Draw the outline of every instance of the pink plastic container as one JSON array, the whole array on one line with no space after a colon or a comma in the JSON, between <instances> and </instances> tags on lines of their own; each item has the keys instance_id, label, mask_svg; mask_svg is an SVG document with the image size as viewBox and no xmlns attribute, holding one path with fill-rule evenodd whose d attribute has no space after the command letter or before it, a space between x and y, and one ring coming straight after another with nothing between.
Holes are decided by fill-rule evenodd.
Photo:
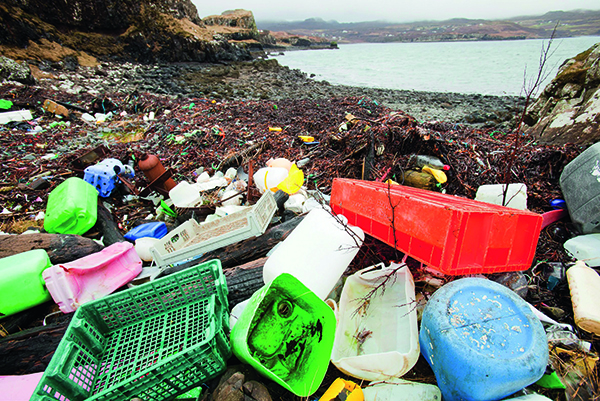
<instances>
[{"instance_id":1,"label":"pink plastic container","mask_svg":"<svg viewBox=\"0 0 600 401\"><path fill-rule=\"evenodd\" d=\"M51 266L43 272L43 278L52 297L64 313L72 312L85 302L100 298L113 292L133 279L142 271L142 262L131 243L127 242L120 242L107 247L101 251L68 263Z\"/></svg>"},{"instance_id":2,"label":"pink plastic container","mask_svg":"<svg viewBox=\"0 0 600 401\"><path fill-rule=\"evenodd\" d=\"M384 183L335 178L333 182L330 204L334 212L342 214L348 218L348 223L360 227L366 233L392 246L444 274L453 275L506 272L526 270L531 266L542 225L543 217L533 212L504 207L455 196L398 185L389 186Z\"/></svg>"}]
</instances>

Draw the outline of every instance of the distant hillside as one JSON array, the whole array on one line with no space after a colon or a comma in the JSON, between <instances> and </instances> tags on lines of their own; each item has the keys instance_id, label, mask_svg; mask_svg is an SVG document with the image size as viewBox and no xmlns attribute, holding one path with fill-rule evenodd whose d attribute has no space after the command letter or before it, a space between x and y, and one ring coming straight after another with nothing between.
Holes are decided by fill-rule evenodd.
<instances>
[{"instance_id":1,"label":"distant hillside","mask_svg":"<svg viewBox=\"0 0 600 401\"><path fill-rule=\"evenodd\" d=\"M408 23L397 23L385 21L371 21L351 23L342 23L313 18L302 21L257 21L257 27L262 30L285 32L291 34L318 37L340 43L375 42L451 41L460 40L491 40L548 38L559 21L556 37L566 37L600 35L600 11L576 10L567 12L561 11L553 11L540 16L524 16L503 20L492 20L456 18L444 21L423 21Z\"/></svg>"}]
</instances>

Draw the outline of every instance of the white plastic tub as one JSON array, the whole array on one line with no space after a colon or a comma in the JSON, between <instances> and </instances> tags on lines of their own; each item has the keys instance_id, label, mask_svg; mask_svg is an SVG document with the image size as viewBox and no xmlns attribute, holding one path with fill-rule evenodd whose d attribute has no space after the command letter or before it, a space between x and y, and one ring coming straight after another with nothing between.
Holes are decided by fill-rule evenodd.
<instances>
[{"instance_id":1,"label":"white plastic tub","mask_svg":"<svg viewBox=\"0 0 600 401\"><path fill-rule=\"evenodd\" d=\"M339 370L354 377L370 381L385 380L404 375L415 365L419 356L419 345L415 290L413 278L407 266L393 263L387 267L381 264L364 269L349 277L344 286L340 300L338 314L338 326L331 360ZM388 277L384 291L380 289L368 297L368 303L364 302L365 298Z\"/></svg>"},{"instance_id":2,"label":"white plastic tub","mask_svg":"<svg viewBox=\"0 0 600 401\"><path fill-rule=\"evenodd\" d=\"M481 185L476 192L475 200L522 210L527 210L527 188L525 184L521 183L508 184L508 189L506 184L495 184ZM506 188L506 196L504 199L504 192Z\"/></svg>"},{"instance_id":3,"label":"white plastic tub","mask_svg":"<svg viewBox=\"0 0 600 401\"><path fill-rule=\"evenodd\" d=\"M566 251L577 260L585 262L588 266L593 267L600 266L600 233L593 233L595 234L580 235L567 240L563 245Z\"/></svg>"}]
</instances>

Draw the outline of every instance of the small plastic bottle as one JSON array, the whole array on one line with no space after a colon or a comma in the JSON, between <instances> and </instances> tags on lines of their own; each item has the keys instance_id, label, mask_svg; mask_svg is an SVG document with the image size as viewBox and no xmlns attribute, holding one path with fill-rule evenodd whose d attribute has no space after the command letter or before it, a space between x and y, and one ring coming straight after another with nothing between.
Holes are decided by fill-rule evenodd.
<instances>
[{"instance_id":1,"label":"small plastic bottle","mask_svg":"<svg viewBox=\"0 0 600 401\"><path fill-rule=\"evenodd\" d=\"M574 314L575 323L582 329L600 336L600 311L598 307L600 304L600 275L593 269L589 267L582 261L576 261L578 262L567 270L567 278L569 285Z\"/></svg>"},{"instance_id":2,"label":"small plastic bottle","mask_svg":"<svg viewBox=\"0 0 600 401\"><path fill-rule=\"evenodd\" d=\"M413 163L417 166L421 168L425 167L429 167L435 169L447 171L450 169L450 166L445 164L438 158L433 156L423 155L413 155L410 160Z\"/></svg>"}]
</instances>

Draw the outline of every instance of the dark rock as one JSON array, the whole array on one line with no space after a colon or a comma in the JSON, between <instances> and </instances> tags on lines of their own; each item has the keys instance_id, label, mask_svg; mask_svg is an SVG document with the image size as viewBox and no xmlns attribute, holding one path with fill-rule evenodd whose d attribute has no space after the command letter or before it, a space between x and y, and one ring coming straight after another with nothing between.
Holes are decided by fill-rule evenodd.
<instances>
[{"instance_id":1,"label":"dark rock","mask_svg":"<svg viewBox=\"0 0 600 401\"><path fill-rule=\"evenodd\" d=\"M245 377L243 373L230 369L222 376L222 377L217 388L212 395L211 399L214 401L244 401L244 396L242 389Z\"/></svg>"},{"instance_id":2,"label":"dark rock","mask_svg":"<svg viewBox=\"0 0 600 401\"><path fill-rule=\"evenodd\" d=\"M273 401L266 387L262 384L256 381L249 381L244 383L243 387L244 395L244 401Z\"/></svg>"},{"instance_id":3,"label":"dark rock","mask_svg":"<svg viewBox=\"0 0 600 401\"><path fill-rule=\"evenodd\" d=\"M28 65L24 62L20 63L6 57L0 55L0 83L4 81L14 81L22 83L27 85L31 85L35 84L35 80Z\"/></svg>"},{"instance_id":4,"label":"dark rock","mask_svg":"<svg viewBox=\"0 0 600 401\"><path fill-rule=\"evenodd\" d=\"M18 46L23 49L24 58L37 59L44 58L56 60L56 51L49 50L47 56L27 50L30 41L49 43L66 48L64 54L70 54L74 57L92 56L105 60L111 59L122 61L133 60L144 63L167 62L214 62L224 60L251 60L252 56L244 43L230 43L223 37L221 41L213 39L213 31L209 31L200 19L191 0L143 0L139 1L93 0L89 1L73 0L26 1L22 0L11 0L0 6L0 44ZM233 33L237 39L247 39L240 29ZM76 65L70 60L65 67L72 71Z\"/></svg>"}]
</instances>

